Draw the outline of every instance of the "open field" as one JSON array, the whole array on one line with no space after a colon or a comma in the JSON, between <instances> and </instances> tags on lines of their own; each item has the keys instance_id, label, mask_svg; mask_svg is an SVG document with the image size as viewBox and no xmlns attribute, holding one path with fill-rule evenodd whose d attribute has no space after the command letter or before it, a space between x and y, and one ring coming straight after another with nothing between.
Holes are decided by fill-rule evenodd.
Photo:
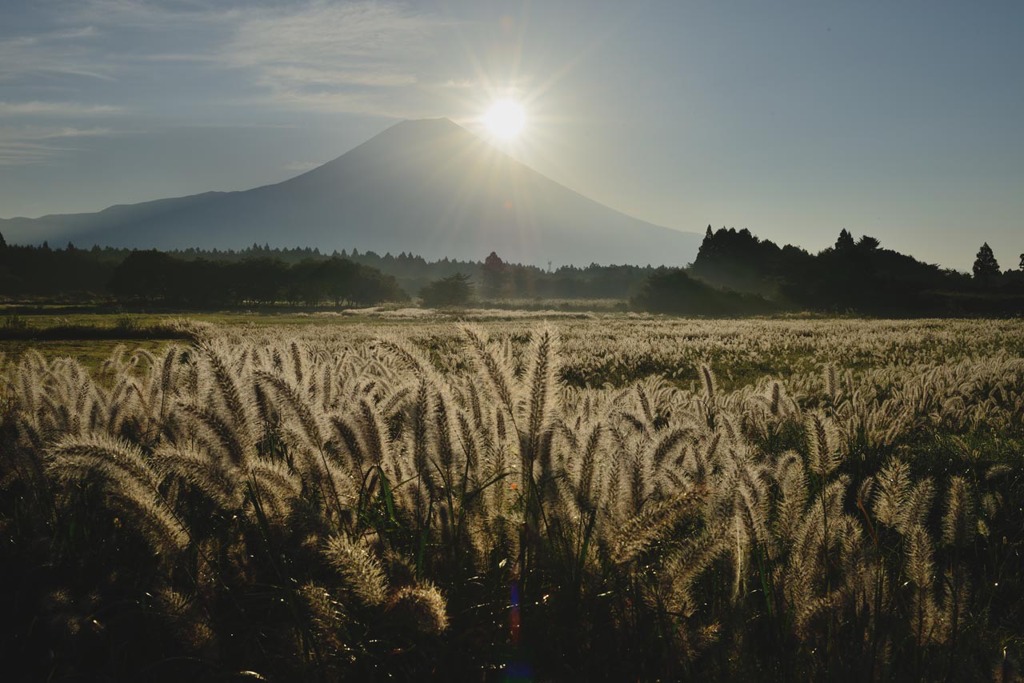
<instances>
[{"instance_id":1,"label":"open field","mask_svg":"<svg viewBox=\"0 0 1024 683\"><path fill-rule=\"evenodd\" d=\"M438 311L428 309L386 307L333 312L262 314L248 313L196 313L187 317L156 314L19 315L15 325L0 326L0 351L15 361L25 349L36 348L48 357L67 356L83 360L89 367L96 367L119 345L160 349L168 342L188 340L191 329L196 327L235 339L276 339L285 334L311 340L362 342L396 333L427 349L458 340L458 323L483 325L490 331L522 342L537 324L557 327L564 351L563 376L571 383L599 386L607 382L618 384L654 375L674 381L697 380L697 365L707 362L729 386L752 383L766 376L786 378L795 373L814 373L826 362L844 370L926 363L935 364L970 356L1004 354L1024 356L1024 325L1018 320L875 320L799 317L704 320L633 314L548 310L458 309Z\"/></svg>"},{"instance_id":2,"label":"open field","mask_svg":"<svg viewBox=\"0 0 1024 683\"><path fill-rule=\"evenodd\" d=\"M25 340L0 342L0 533L3 537L0 652L4 667L30 667L33 679L97 676L154 680L262 678L269 680L679 680L1019 680L1024 643L1024 320L688 320L606 313L467 311L447 315L400 309L271 318L214 316L176 325L186 339L131 341L51 341L33 351ZM110 325L90 318L69 327ZM165 326L148 318L127 327Z\"/></svg>"}]
</instances>

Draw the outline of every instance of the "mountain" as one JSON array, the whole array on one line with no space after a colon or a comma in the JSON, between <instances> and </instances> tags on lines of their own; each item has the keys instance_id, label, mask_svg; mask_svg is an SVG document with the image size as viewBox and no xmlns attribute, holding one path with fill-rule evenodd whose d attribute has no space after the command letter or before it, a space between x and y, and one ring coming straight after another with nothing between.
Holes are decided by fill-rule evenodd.
<instances>
[{"instance_id":1,"label":"mountain","mask_svg":"<svg viewBox=\"0 0 1024 683\"><path fill-rule=\"evenodd\" d=\"M505 261L537 265L590 264L685 265L694 259L702 236L650 224L603 206L543 176L447 119L403 121L330 162L284 182L239 192L215 192L108 208L99 212L0 220L0 232L12 243L40 243L45 239L57 246L70 239L80 247L99 245L138 248L240 248L256 243L278 246L311 246L327 252L337 249L418 254L428 259L481 260L493 250Z\"/></svg>"}]
</instances>

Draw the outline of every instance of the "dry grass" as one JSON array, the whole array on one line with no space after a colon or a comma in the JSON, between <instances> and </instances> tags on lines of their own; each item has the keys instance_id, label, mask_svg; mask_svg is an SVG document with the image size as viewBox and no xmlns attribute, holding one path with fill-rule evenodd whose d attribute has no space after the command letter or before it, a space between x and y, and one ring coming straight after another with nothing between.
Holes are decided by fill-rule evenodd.
<instances>
[{"instance_id":1,"label":"dry grass","mask_svg":"<svg viewBox=\"0 0 1024 683\"><path fill-rule=\"evenodd\" d=\"M0 370L0 520L8 611L0 653L41 677L228 677L245 670L284 679L475 678L526 657L540 674L555 679L672 679L989 680L1012 680L1023 642L1024 587L1019 572L1023 522L1024 364L1018 351L1021 322L877 323L839 321L644 322L620 317L529 328L511 321L455 329L434 324L378 328L361 324L291 329L201 327L194 343L153 352L118 350L94 373L75 361L26 352ZM750 368L778 368L745 383ZM729 378L729 362L748 369Z\"/></svg>"}]
</instances>

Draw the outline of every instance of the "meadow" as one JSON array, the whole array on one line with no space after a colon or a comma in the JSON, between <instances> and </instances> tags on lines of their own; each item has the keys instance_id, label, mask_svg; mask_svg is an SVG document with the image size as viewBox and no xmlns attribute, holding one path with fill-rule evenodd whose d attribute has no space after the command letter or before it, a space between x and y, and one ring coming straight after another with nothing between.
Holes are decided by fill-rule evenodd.
<instances>
[{"instance_id":1,"label":"meadow","mask_svg":"<svg viewBox=\"0 0 1024 683\"><path fill-rule=\"evenodd\" d=\"M166 322L180 339L106 340L102 358L83 363L76 348L8 340L0 367L0 666L29 680L643 680L1019 681L1024 641L1024 320L680 319L620 313L464 311L447 315L383 308L357 314Z\"/></svg>"}]
</instances>

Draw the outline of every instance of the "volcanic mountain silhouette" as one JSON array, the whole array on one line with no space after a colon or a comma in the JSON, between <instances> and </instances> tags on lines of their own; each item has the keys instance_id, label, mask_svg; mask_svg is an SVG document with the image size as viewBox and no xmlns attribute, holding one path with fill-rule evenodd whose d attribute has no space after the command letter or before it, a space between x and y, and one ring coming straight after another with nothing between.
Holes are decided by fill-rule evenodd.
<instances>
[{"instance_id":1,"label":"volcanic mountain silhouette","mask_svg":"<svg viewBox=\"0 0 1024 683\"><path fill-rule=\"evenodd\" d=\"M316 247L326 254L336 249L417 254L431 260L443 258L480 261L493 250L505 261L537 265L590 264L684 265L694 259L702 236L650 224L610 209L555 182L515 160L448 119L403 121L328 163L280 183L237 192L215 192L108 208L100 212L0 220L0 230L12 243L40 243L45 239L55 245L71 239L81 248L93 245L139 248L243 248L254 243L284 246Z\"/></svg>"}]
</instances>

